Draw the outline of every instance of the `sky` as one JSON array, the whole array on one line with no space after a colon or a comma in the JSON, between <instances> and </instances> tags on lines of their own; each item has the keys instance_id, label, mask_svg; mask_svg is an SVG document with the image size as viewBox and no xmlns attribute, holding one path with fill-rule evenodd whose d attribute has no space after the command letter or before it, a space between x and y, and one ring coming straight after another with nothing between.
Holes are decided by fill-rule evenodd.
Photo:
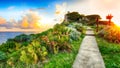
<instances>
[{"instance_id":1,"label":"sky","mask_svg":"<svg viewBox=\"0 0 120 68\"><path fill-rule=\"evenodd\" d=\"M52 27L57 23L61 23L63 21L64 17L64 16L68 11L72 12L75 11L80 13L81 14L89 15L92 14L99 14L102 18L102 20L106 20L106 16L107 14L111 14L113 15L113 19L112 19L116 24L120 24L119 22L120 20L120 7L120 0L0 0L0 31L19 31L24 30L28 31L37 30L45 30Z\"/></svg>"}]
</instances>

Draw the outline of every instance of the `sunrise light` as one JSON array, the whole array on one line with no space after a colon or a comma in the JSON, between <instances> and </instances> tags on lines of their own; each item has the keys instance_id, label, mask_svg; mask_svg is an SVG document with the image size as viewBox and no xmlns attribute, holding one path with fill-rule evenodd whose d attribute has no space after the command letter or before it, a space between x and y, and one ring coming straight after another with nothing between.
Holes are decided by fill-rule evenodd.
<instances>
[{"instance_id":1,"label":"sunrise light","mask_svg":"<svg viewBox=\"0 0 120 68\"><path fill-rule=\"evenodd\" d=\"M41 22L42 25L48 25L52 24L53 19L49 17L43 16L42 16L41 20L38 21Z\"/></svg>"},{"instance_id":2,"label":"sunrise light","mask_svg":"<svg viewBox=\"0 0 120 68\"><path fill-rule=\"evenodd\" d=\"M120 21L118 20L113 20L114 24L119 27L120 27Z\"/></svg>"},{"instance_id":3,"label":"sunrise light","mask_svg":"<svg viewBox=\"0 0 120 68\"><path fill-rule=\"evenodd\" d=\"M41 27L41 23L39 22L37 22L36 25L40 28Z\"/></svg>"}]
</instances>

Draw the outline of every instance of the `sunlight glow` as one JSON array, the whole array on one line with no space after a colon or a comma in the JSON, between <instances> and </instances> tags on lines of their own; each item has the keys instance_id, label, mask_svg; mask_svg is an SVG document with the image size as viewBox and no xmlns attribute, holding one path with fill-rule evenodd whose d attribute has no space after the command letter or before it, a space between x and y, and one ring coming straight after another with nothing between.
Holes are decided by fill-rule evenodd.
<instances>
[{"instance_id":1,"label":"sunlight glow","mask_svg":"<svg viewBox=\"0 0 120 68\"><path fill-rule=\"evenodd\" d=\"M116 23L116 26L120 27L120 21L114 20L115 21L113 21L115 25Z\"/></svg>"},{"instance_id":2,"label":"sunlight glow","mask_svg":"<svg viewBox=\"0 0 120 68\"><path fill-rule=\"evenodd\" d=\"M37 22L36 25L40 28L41 27L41 23L39 22Z\"/></svg>"},{"instance_id":3,"label":"sunlight glow","mask_svg":"<svg viewBox=\"0 0 120 68\"><path fill-rule=\"evenodd\" d=\"M48 25L52 24L51 21L52 23L52 19L50 18L48 18L44 16L42 16L42 19L38 22L41 22L42 25Z\"/></svg>"},{"instance_id":4,"label":"sunlight glow","mask_svg":"<svg viewBox=\"0 0 120 68\"><path fill-rule=\"evenodd\" d=\"M112 20L114 23L115 24L117 24L115 25L120 27L120 20L119 16L114 16Z\"/></svg>"}]
</instances>

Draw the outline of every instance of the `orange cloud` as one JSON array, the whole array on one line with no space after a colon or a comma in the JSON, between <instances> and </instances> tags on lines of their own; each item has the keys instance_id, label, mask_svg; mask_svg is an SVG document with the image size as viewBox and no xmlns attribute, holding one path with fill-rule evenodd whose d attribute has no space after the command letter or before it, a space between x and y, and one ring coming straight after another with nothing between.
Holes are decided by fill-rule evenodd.
<instances>
[{"instance_id":1,"label":"orange cloud","mask_svg":"<svg viewBox=\"0 0 120 68\"><path fill-rule=\"evenodd\" d=\"M25 15L22 20L21 27L24 28L28 28L37 29L41 27L40 25L41 23L40 22L41 18L38 13L39 12L34 11L30 11L32 10L28 11Z\"/></svg>"},{"instance_id":2,"label":"orange cloud","mask_svg":"<svg viewBox=\"0 0 120 68\"><path fill-rule=\"evenodd\" d=\"M32 30L41 30L39 31L45 30L49 28L51 28L52 24L53 24L52 19L52 18L47 17L43 15L44 16L40 15L39 14L37 11L27 10L29 11L26 11L22 14L24 14L21 19L21 20L16 21L15 19L10 19L9 21L5 21L7 20L1 17L0 18L0 28L3 27L5 28L1 28L4 29L6 28L6 30L8 29L11 30L15 30L13 29L14 27L17 31L18 29L25 30L23 29L27 30L30 29L30 30L34 29Z\"/></svg>"},{"instance_id":3,"label":"orange cloud","mask_svg":"<svg viewBox=\"0 0 120 68\"><path fill-rule=\"evenodd\" d=\"M28 28L29 24L26 17L24 17L21 24L22 28Z\"/></svg>"},{"instance_id":4,"label":"orange cloud","mask_svg":"<svg viewBox=\"0 0 120 68\"><path fill-rule=\"evenodd\" d=\"M0 18L0 24L5 24L6 23L6 19L5 19L1 17Z\"/></svg>"},{"instance_id":5,"label":"orange cloud","mask_svg":"<svg viewBox=\"0 0 120 68\"><path fill-rule=\"evenodd\" d=\"M39 24L40 24L39 20L41 20L41 18L38 13L39 12L29 11L28 15L27 16L28 20L30 24L30 27L33 28L40 28Z\"/></svg>"}]
</instances>

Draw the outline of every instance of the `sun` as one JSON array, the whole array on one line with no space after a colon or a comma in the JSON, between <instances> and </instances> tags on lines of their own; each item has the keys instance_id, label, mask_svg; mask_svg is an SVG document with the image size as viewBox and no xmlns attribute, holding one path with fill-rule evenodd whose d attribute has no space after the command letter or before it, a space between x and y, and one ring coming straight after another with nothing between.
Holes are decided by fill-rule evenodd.
<instances>
[{"instance_id":1,"label":"sun","mask_svg":"<svg viewBox=\"0 0 120 68\"><path fill-rule=\"evenodd\" d=\"M116 26L120 27L120 23L116 23L115 22Z\"/></svg>"},{"instance_id":2,"label":"sun","mask_svg":"<svg viewBox=\"0 0 120 68\"><path fill-rule=\"evenodd\" d=\"M116 20L113 21L116 26L120 27L120 21Z\"/></svg>"}]
</instances>

